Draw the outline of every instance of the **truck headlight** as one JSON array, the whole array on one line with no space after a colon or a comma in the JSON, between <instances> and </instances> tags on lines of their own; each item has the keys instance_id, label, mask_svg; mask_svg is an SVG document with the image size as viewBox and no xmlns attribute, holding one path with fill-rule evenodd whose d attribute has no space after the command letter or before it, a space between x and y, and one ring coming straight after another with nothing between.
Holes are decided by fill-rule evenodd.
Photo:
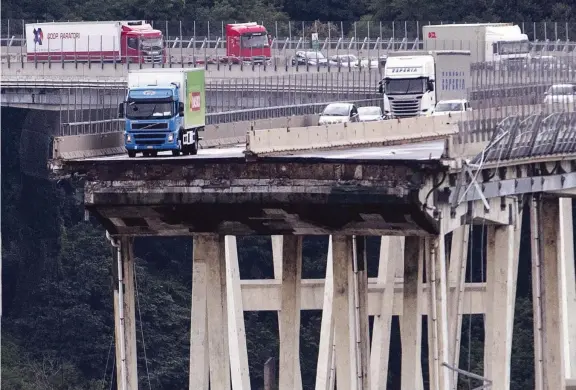
<instances>
[{"instance_id":1,"label":"truck headlight","mask_svg":"<svg viewBox=\"0 0 576 390\"><path fill-rule=\"evenodd\" d=\"M127 134L126 138L126 142L132 142L132 139L130 134Z\"/></svg>"},{"instance_id":2,"label":"truck headlight","mask_svg":"<svg viewBox=\"0 0 576 390\"><path fill-rule=\"evenodd\" d=\"M170 143L174 141L174 136L173 134L169 134L168 137L168 143Z\"/></svg>"}]
</instances>

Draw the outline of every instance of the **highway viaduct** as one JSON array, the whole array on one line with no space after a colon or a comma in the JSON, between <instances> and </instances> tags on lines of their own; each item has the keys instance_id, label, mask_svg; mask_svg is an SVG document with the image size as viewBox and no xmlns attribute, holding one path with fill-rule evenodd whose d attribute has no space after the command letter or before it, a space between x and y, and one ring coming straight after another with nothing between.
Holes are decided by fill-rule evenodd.
<instances>
[{"instance_id":1,"label":"highway viaduct","mask_svg":"<svg viewBox=\"0 0 576 390\"><path fill-rule=\"evenodd\" d=\"M133 236L186 235L194 240L190 388L242 388L250 388L243 314L247 310L278 310L280 330L280 389L300 388L298 337L300 309L322 308L323 316L316 388L331 389L335 375L351 389L376 389L385 386L392 315L401 315L402 349L402 386L420 389L426 378L434 389L452 388L456 381L462 315L484 313L486 332L484 377L497 389L509 389L515 284L518 267L519 231L523 213L529 212L532 235L535 301L536 389L565 389L576 375L574 262L570 215L574 184L574 108L527 104L519 95L503 105L500 99L465 116L426 118L370 124L299 127L291 125L242 131L246 140L242 147L205 150L191 158L128 159L122 155L84 158L53 154L50 168L60 180L82 181L86 208L102 222L118 252L118 284L115 294L116 308L123 307L124 319L116 312L116 348L120 389L137 389L132 240ZM239 280L235 235L273 235L275 280L248 282ZM301 280L301 240L303 235L330 235L325 281ZM465 281L468 233L479 226L488 228L486 281L475 285ZM382 236L378 279L367 280L363 242L363 236ZM428 318L430 378L422 377L421 358L421 318ZM376 317L372 346L368 343L368 316ZM452 236L450 251L445 248L445 235Z\"/></svg>"},{"instance_id":2,"label":"highway viaduct","mask_svg":"<svg viewBox=\"0 0 576 390\"><path fill-rule=\"evenodd\" d=\"M137 236L190 236L194 243L190 349L190 389L250 389L243 311L278 310L280 349L279 389L301 389L299 350L300 310L323 309L315 389L333 389L335 378L346 389L386 389L392 315L400 315L402 388L421 389L426 381L432 389L454 389L460 377L472 376L493 389L509 390L516 279L521 270L518 261L522 221L529 221L534 302L535 389L572 389L576 373L576 278L574 268L572 201L576 187L576 119L573 106L554 111L540 106L541 111L508 116L480 134L470 134L478 120L469 121L468 114L344 125L249 130L244 145L201 151L197 156L128 159L125 155L53 160L50 165L55 177L77 183L83 189L85 208L101 222L117 250L118 286L115 292L118 389L137 389L133 238ZM274 280L240 281L236 235L272 235ZM484 314L484 374L475 376L458 368L463 315ZM302 237L306 235L330 235L325 280L302 280ZM477 284L466 281L468 249L478 246L468 236L478 228L487 229L485 250L486 278ZM378 278L366 278L365 236L381 236ZM428 328L428 378L422 376L422 318ZM368 317L375 316L370 344Z\"/></svg>"}]
</instances>

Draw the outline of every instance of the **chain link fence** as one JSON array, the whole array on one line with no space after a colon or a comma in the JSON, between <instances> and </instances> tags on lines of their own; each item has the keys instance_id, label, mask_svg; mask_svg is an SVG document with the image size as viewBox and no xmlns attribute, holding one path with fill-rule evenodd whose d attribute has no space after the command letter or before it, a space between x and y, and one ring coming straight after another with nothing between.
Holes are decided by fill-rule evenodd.
<instances>
[{"instance_id":1,"label":"chain link fence","mask_svg":"<svg viewBox=\"0 0 576 390\"><path fill-rule=\"evenodd\" d=\"M450 24L455 22L443 21L360 21L354 22L256 21L264 26L270 37L271 57L268 65L274 69L290 67L310 61L297 57L297 52L319 51L329 66L340 67L351 67L338 61L331 62L329 58L346 56L352 59L354 67L376 68L382 66L388 53L400 50L424 50L424 40L422 36L422 27L427 25ZM151 25L163 33L167 55L166 62L170 64L199 65L219 65L230 61L226 51L227 41L225 29L226 24L240 21L157 21L150 21ZM562 55L576 51L576 42L571 41L576 35L576 24L568 22L516 22L532 43L529 51L534 55ZM1 20L1 29L2 61L15 64L31 61L26 57L33 54L26 51L24 27L26 23L43 22L32 20ZM96 62L103 61L113 61L124 62L130 59L121 55L107 58L98 53L88 55L76 49L65 57L67 62L84 61ZM104 41L111 38L99 36L96 31L90 38L93 46L108 46ZM65 56L54 53L41 61L57 62ZM257 57L251 48L252 57Z\"/></svg>"}]
</instances>

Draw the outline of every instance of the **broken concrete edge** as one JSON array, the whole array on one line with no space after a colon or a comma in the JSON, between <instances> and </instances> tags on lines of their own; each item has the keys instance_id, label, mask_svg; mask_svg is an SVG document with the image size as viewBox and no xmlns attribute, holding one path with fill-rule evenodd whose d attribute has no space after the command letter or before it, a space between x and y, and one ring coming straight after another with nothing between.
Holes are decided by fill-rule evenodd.
<instances>
[{"instance_id":1,"label":"broken concrete edge","mask_svg":"<svg viewBox=\"0 0 576 390\"><path fill-rule=\"evenodd\" d=\"M260 157L290 156L290 152L302 152L310 150L320 151L329 150L345 150L357 148L377 147L396 146L429 141L446 140L450 137L441 133L437 135L425 136L417 138L412 138L408 139L404 138L393 139L381 141L372 141L364 143L345 144L343 143L340 144L334 143L327 145L323 145L312 148L300 148L296 147L291 149L283 149L270 151L262 150L254 150L254 148L248 148L244 151L244 155L251 158L256 159ZM447 145L444 153L448 159L449 156L449 148Z\"/></svg>"}]
</instances>

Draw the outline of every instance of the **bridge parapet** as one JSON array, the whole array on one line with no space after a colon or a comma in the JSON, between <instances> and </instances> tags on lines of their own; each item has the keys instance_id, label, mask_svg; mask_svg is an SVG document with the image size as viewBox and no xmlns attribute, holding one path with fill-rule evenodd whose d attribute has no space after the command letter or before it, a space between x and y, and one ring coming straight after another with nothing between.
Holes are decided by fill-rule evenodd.
<instances>
[{"instance_id":1,"label":"bridge parapet","mask_svg":"<svg viewBox=\"0 0 576 390\"><path fill-rule=\"evenodd\" d=\"M400 120L392 120L376 122L365 122L336 124L305 127L282 128L248 131L246 145L246 153L255 155L300 150L346 148L357 146L382 145L441 139L457 134L459 131L458 122L466 119L467 112L451 116L419 117Z\"/></svg>"}]
</instances>

